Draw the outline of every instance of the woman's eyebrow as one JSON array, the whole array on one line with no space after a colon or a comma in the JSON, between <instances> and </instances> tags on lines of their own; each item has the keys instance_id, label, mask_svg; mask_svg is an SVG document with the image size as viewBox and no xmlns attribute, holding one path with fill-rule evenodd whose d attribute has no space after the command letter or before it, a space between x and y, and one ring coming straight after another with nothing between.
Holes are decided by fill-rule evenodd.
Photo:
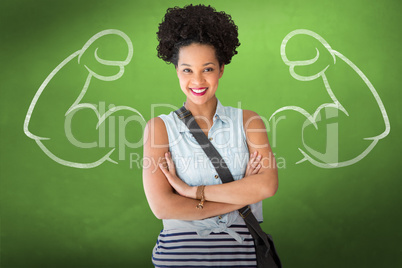
<instances>
[{"instance_id":1,"label":"woman's eyebrow","mask_svg":"<svg viewBox=\"0 0 402 268\"><path fill-rule=\"evenodd\" d=\"M216 64L212 62L208 62L208 63L203 64L203 66L206 66L210 64L214 65ZM183 63L179 65L181 66L185 65L183 66L187 66L191 67L191 65L189 64Z\"/></svg>"}]
</instances>

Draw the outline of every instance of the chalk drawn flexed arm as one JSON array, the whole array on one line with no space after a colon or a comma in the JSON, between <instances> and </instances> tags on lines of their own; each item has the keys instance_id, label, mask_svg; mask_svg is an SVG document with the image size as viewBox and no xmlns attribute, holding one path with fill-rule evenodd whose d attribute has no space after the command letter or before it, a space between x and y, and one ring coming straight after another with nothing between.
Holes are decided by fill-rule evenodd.
<instances>
[{"instance_id":1,"label":"chalk drawn flexed arm","mask_svg":"<svg viewBox=\"0 0 402 268\"><path fill-rule=\"evenodd\" d=\"M317 79L321 80L326 91L332 102L321 104L312 115L300 106L286 106L279 109L272 114L270 119L280 112L287 110L293 110L305 116L306 120L302 128L302 134L304 135L303 131L308 125L312 125L318 130L317 122L322 120L320 113L324 110L336 115L340 111L347 116L355 117L350 115L348 109L339 101L330 85L327 76L326 71L336 64L337 60L341 60L345 63L357 74L367 87L374 98L383 120L384 126L384 131L376 136L368 137L364 137L363 140L372 141L365 150L353 158L346 161L337 161L338 157L337 136L331 137L331 129L327 128L327 145L332 142L332 146L327 146L327 151L330 147L332 151L328 151L324 154L316 151L308 146L304 141L303 135L303 143L305 148L299 148L299 150L305 157L296 163L300 163L306 160L319 167L326 168L331 168L347 166L355 163L359 161L364 157L372 150L379 140L384 138L390 133L390 125L386 110L377 92L372 84L364 74L355 64L342 54L334 49L319 35L312 31L304 29L300 29L290 32L283 40L280 49L281 57L285 64L289 66L289 71L292 77L300 81L311 81ZM295 61L289 60L286 51L287 42L298 35L306 35L312 37L321 43L323 53L329 53L332 60L326 64L316 72L301 75L296 71L296 67L301 68L308 66L310 67L318 62L320 58L320 50L316 47L316 56L311 59Z\"/></svg>"},{"instance_id":2,"label":"chalk drawn flexed arm","mask_svg":"<svg viewBox=\"0 0 402 268\"><path fill-rule=\"evenodd\" d=\"M36 93L30 105L24 121L24 131L27 136L35 140L39 147L53 160L63 165L79 168L91 168L99 165L106 161L117 163L109 157L116 148L111 149L106 153L102 153L95 161L87 163L80 163L66 160L52 152L44 143L52 138L49 137L39 136L32 133L29 129L32 114L37 104L39 99L48 86L52 79L58 76L67 65L75 64L87 71L85 80L81 83L78 96L74 97L74 100L68 105L64 115L67 118L72 117L78 110L89 109L95 113L97 119L96 130L102 124L107 117L120 110L128 110L138 114L144 119L140 113L134 108L126 106L117 106L101 114L96 105L89 103L82 102L83 99L91 83L92 78L104 81L112 81L118 79L124 74L125 66L130 62L133 55L133 48L132 43L128 36L119 30L109 29L100 32L91 37L84 45L81 49L73 53L65 59L49 74ZM98 47L96 47L93 55L96 60L95 64L99 64L110 68L106 71L113 74L101 74L94 70L96 66L89 64L82 63L82 57L88 53L94 46L94 42L108 35L116 35L120 37L123 42L127 45L128 51L126 58L123 60L110 60L102 59L98 54ZM59 103L65 105L66 100L61 99ZM60 124L62 122L55 122Z\"/></svg>"}]
</instances>

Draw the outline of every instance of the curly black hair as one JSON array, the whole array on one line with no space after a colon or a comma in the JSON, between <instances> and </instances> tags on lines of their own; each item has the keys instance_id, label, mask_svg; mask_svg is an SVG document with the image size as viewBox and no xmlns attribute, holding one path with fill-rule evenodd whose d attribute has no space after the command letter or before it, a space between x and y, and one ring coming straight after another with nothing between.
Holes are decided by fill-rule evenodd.
<instances>
[{"instance_id":1,"label":"curly black hair","mask_svg":"<svg viewBox=\"0 0 402 268\"><path fill-rule=\"evenodd\" d=\"M180 47L189 45L193 43L207 44L212 45L215 49L216 55L220 65L224 64L226 65L230 63L233 56L238 53L236 49L240 44L238 38L238 28L233 21L230 15L223 12L217 12L212 6L198 5L193 6L191 3L183 8L178 7L168 8L163 20L158 29L157 36L159 43L157 49L158 57L168 63L173 63L176 67L178 63L178 55Z\"/></svg>"}]
</instances>

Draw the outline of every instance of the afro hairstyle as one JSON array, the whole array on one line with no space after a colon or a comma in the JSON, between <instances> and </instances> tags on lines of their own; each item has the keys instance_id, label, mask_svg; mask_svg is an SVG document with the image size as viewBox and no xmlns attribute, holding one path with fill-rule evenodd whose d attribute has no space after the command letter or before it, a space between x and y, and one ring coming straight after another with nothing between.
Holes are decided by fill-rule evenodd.
<instances>
[{"instance_id":1,"label":"afro hairstyle","mask_svg":"<svg viewBox=\"0 0 402 268\"><path fill-rule=\"evenodd\" d=\"M216 56L220 65L224 64L226 65L230 63L233 56L238 53L236 49L240 44L238 38L238 28L233 21L230 15L223 12L218 12L211 6L189 4L183 8L178 7L168 8L163 20L158 29L157 36L159 43L157 49L157 56L167 63L172 63L177 67L179 50L183 46L187 46L193 43L207 44L211 45L215 48Z\"/></svg>"}]
</instances>

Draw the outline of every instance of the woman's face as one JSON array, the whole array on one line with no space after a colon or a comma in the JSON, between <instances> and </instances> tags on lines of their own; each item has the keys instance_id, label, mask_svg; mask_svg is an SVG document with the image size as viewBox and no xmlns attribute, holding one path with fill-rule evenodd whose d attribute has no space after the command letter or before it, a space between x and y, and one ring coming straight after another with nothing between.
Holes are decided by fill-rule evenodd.
<instances>
[{"instance_id":1,"label":"woman's face","mask_svg":"<svg viewBox=\"0 0 402 268\"><path fill-rule=\"evenodd\" d=\"M187 101L200 105L206 103L215 97L215 93L217 89L219 80L223 76L224 64L219 68L219 62L216 57L214 46L202 44L194 43L187 46L181 47L179 51L178 64L176 69L180 84L182 90L187 97Z\"/></svg>"}]
</instances>

